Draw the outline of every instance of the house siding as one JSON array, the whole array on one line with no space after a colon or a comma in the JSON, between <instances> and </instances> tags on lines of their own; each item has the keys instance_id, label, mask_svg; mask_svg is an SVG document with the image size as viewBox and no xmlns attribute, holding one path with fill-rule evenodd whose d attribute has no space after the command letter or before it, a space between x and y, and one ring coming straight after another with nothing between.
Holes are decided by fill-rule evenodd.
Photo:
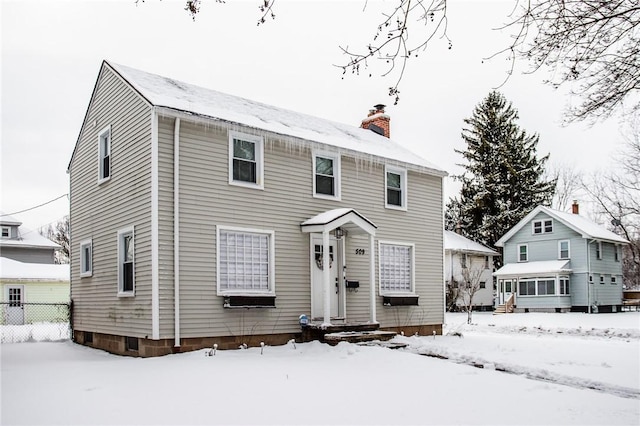
<instances>
[{"instance_id":1,"label":"house siding","mask_svg":"<svg viewBox=\"0 0 640 426\"><path fill-rule=\"evenodd\" d=\"M26 263L54 264L55 254L55 250L51 248L30 248L20 247L2 246L0 249L0 255L3 257Z\"/></svg>"},{"instance_id":2,"label":"house siding","mask_svg":"<svg viewBox=\"0 0 640 426\"><path fill-rule=\"evenodd\" d=\"M387 308L382 306L382 298L376 297L378 320L383 327L443 323L442 178L408 171L409 208L407 212L384 209L384 165L356 159L343 155L341 161L342 201L317 199L312 197L312 151L307 145L281 141L274 136L266 135L264 143L264 190L228 185L228 130L226 125L188 121L183 119L180 128L180 320L182 337L218 336L300 332L298 318L300 314L310 314L311 300L309 248L309 235L301 232L300 223L323 211L343 207L354 208L378 226L376 237L376 256L378 239L415 243L415 269L416 291L420 296L420 305L416 307ZM275 231L275 273L276 309L223 309L223 298L216 295L216 227L221 225ZM347 293L347 315L350 320L369 320L369 256L355 256L355 248L363 248L369 253L368 237L347 237L347 278L360 281L360 291ZM173 143L173 120L160 120L160 177L168 181L161 185L160 204L168 208L171 203L163 198L161 187L171 179L168 162L164 162L162 152L169 159ZM173 264L172 255L161 249L161 264ZM172 215L162 215L160 229L169 229L167 222ZM165 311L163 303L171 301L171 297L161 298L161 312ZM249 130L244 130L248 134L257 134Z\"/></svg>"},{"instance_id":3,"label":"house siding","mask_svg":"<svg viewBox=\"0 0 640 426\"><path fill-rule=\"evenodd\" d=\"M71 277L71 296L74 303L74 329L105 333L143 337L151 334L151 228L150 219L151 197L151 107L127 85L107 66L103 64L69 169L70 177ZM130 226L135 228L135 297L119 298L117 274L118 230ZM98 185L98 133L111 125L111 179ZM91 238L93 246L93 272L91 277L80 278L79 242Z\"/></svg>"}]
</instances>

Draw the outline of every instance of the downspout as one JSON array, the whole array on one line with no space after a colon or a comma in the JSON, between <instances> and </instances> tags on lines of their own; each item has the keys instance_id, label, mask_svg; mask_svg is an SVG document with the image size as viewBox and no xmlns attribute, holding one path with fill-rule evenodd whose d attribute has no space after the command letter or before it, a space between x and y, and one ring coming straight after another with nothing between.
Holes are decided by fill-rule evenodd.
<instances>
[{"instance_id":1,"label":"downspout","mask_svg":"<svg viewBox=\"0 0 640 426\"><path fill-rule=\"evenodd\" d=\"M592 313L592 307L590 291L591 287L591 279L590 281L591 274L590 261L591 257L590 248L590 244L594 242L596 240L592 240L590 241L586 240L587 266L587 275L586 279L587 285L587 295L588 309L588 313Z\"/></svg>"},{"instance_id":2,"label":"downspout","mask_svg":"<svg viewBox=\"0 0 640 426\"><path fill-rule=\"evenodd\" d=\"M180 159L179 154L179 146L180 118L176 118L174 128L174 186L173 190L174 194L174 336L175 338L174 347L180 347L180 258L180 218L179 214L180 210L179 183L179 163Z\"/></svg>"},{"instance_id":3,"label":"downspout","mask_svg":"<svg viewBox=\"0 0 640 426\"><path fill-rule=\"evenodd\" d=\"M330 318L331 310L331 298L330 275L330 268L329 237L329 231L325 229L322 233L322 244L323 248L322 255L322 263L323 267L322 271L323 289L323 326L330 326L331 324Z\"/></svg>"},{"instance_id":4,"label":"downspout","mask_svg":"<svg viewBox=\"0 0 640 426\"><path fill-rule=\"evenodd\" d=\"M151 211L151 304L152 340L159 340L160 336L159 282L159 269L160 265L159 258L159 157L158 116L156 108L154 106L151 110Z\"/></svg>"},{"instance_id":5,"label":"downspout","mask_svg":"<svg viewBox=\"0 0 640 426\"><path fill-rule=\"evenodd\" d=\"M374 235L370 233L369 238L370 262L369 280L370 282L370 323L377 324L376 313L376 292L375 269L375 246Z\"/></svg>"}]
</instances>

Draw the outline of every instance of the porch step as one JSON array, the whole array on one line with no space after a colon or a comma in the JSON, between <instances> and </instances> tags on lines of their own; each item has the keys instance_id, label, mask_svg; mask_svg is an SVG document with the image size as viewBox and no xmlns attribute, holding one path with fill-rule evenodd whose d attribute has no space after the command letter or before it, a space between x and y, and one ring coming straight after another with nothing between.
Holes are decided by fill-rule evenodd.
<instances>
[{"instance_id":1,"label":"porch step","mask_svg":"<svg viewBox=\"0 0 640 426\"><path fill-rule=\"evenodd\" d=\"M502 304L498 306L497 306L493 313L495 315L497 315L509 313L513 313L513 307L511 306L508 311L506 305L507 304Z\"/></svg>"},{"instance_id":2,"label":"porch step","mask_svg":"<svg viewBox=\"0 0 640 426\"><path fill-rule=\"evenodd\" d=\"M334 324L328 326L324 326L320 323L311 323L302 327L302 340L305 342L316 340L326 343L325 336L333 334L350 333L368 333L376 331L379 329L379 324L375 323L356 323Z\"/></svg>"},{"instance_id":3,"label":"porch step","mask_svg":"<svg viewBox=\"0 0 640 426\"><path fill-rule=\"evenodd\" d=\"M336 345L341 342L358 343L381 341L387 341L395 337L397 333L388 331L374 330L376 331L349 331L325 334L323 340L330 345Z\"/></svg>"}]
</instances>

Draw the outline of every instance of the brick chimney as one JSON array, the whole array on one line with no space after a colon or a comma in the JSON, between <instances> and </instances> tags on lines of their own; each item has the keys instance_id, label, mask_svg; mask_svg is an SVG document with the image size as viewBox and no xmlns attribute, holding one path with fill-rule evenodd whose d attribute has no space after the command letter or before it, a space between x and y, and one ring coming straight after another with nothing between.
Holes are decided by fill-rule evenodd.
<instances>
[{"instance_id":1,"label":"brick chimney","mask_svg":"<svg viewBox=\"0 0 640 426\"><path fill-rule=\"evenodd\" d=\"M373 131L390 139L390 117L384 112L385 105L381 104L374 105L374 109L369 110L368 117L362 120L361 128L368 129Z\"/></svg>"},{"instance_id":2,"label":"brick chimney","mask_svg":"<svg viewBox=\"0 0 640 426\"><path fill-rule=\"evenodd\" d=\"M572 213L578 215L579 213L579 205L577 201L578 200L573 200L572 209Z\"/></svg>"}]
</instances>

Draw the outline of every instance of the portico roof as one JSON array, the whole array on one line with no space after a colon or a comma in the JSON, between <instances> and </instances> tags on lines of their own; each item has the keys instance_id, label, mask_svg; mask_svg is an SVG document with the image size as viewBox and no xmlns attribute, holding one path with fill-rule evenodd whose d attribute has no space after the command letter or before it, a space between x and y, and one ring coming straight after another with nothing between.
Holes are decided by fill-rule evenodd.
<instances>
[{"instance_id":1,"label":"portico roof","mask_svg":"<svg viewBox=\"0 0 640 426\"><path fill-rule=\"evenodd\" d=\"M510 276L514 277L527 276L542 276L546 274L551 274L564 273L568 274L572 272L572 270L569 266L569 260L554 260L550 261L540 261L516 263L510 263L505 265L492 274L497 277L505 277Z\"/></svg>"},{"instance_id":2,"label":"portico roof","mask_svg":"<svg viewBox=\"0 0 640 426\"><path fill-rule=\"evenodd\" d=\"M319 232L329 232L339 228L346 230L348 234L361 234L365 233L371 235L375 235L376 225L354 209L350 208L340 208L329 210L319 214L301 223L301 230L306 233Z\"/></svg>"}]
</instances>

